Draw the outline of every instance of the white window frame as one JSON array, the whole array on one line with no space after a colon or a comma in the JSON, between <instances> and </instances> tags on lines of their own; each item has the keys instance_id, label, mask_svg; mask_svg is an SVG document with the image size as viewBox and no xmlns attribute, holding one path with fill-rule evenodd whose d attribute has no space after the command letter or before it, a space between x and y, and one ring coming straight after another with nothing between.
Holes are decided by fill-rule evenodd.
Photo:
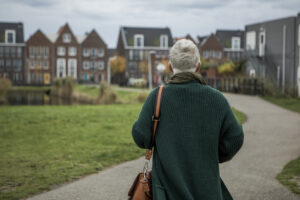
<instances>
[{"instance_id":1,"label":"white window frame","mask_svg":"<svg viewBox=\"0 0 300 200\"><path fill-rule=\"evenodd\" d=\"M77 48L73 46L69 47L68 48L68 55L71 56L76 56L77 54Z\"/></svg>"},{"instance_id":2,"label":"white window frame","mask_svg":"<svg viewBox=\"0 0 300 200\"><path fill-rule=\"evenodd\" d=\"M35 62L32 58L30 61L30 69L34 69L35 67Z\"/></svg>"},{"instance_id":3,"label":"white window frame","mask_svg":"<svg viewBox=\"0 0 300 200\"><path fill-rule=\"evenodd\" d=\"M5 30L5 43L11 44L15 44L16 42L16 31L14 30L7 29L9 30ZM8 34L11 33L12 33L13 37L13 42L9 43L11 42L8 42Z\"/></svg>"},{"instance_id":4,"label":"white window frame","mask_svg":"<svg viewBox=\"0 0 300 200\"><path fill-rule=\"evenodd\" d=\"M256 32L254 31L250 31L246 32L246 49L249 50L255 50L256 48Z\"/></svg>"},{"instance_id":5,"label":"white window frame","mask_svg":"<svg viewBox=\"0 0 300 200\"><path fill-rule=\"evenodd\" d=\"M104 49L102 48L98 48L97 52L98 56L99 57L103 57L104 55Z\"/></svg>"},{"instance_id":6,"label":"white window frame","mask_svg":"<svg viewBox=\"0 0 300 200\"><path fill-rule=\"evenodd\" d=\"M90 68L90 64L89 61L85 60L84 62L83 60L83 68L84 70L88 70ZM86 67L86 65L87 65L87 66Z\"/></svg>"},{"instance_id":7,"label":"white window frame","mask_svg":"<svg viewBox=\"0 0 300 200\"><path fill-rule=\"evenodd\" d=\"M43 60L43 69L49 69L49 61L47 60ZM47 63L47 65L44 64Z\"/></svg>"},{"instance_id":8,"label":"white window frame","mask_svg":"<svg viewBox=\"0 0 300 200\"><path fill-rule=\"evenodd\" d=\"M99 61L98 60L97 65L98 70L104 70L104 62L103 61ZM101 63L101 64L100 65L100 63Z\"/></svg>"},{"instance_id":9,"label":"white window frame","mask_svg":"<svg viewBox=\"0 0 300 200\"><path fill-rule=\"evenodd\" d=\"M219 60L222 56L222 55L221 51L216 51L216 56Z\"/></svg>"},{"instance_id":10,"label":"white window frame","mask_svg":"<svg viewBox=\"0 0 300 200\"><path fill-rule=\"evenodd\" d=\"M90 55L90 49L88 48L84 48L83 51L83 56L85 57L89 57Z\"/></svg>"},{"instance_id":11,"label":"white window frame","mask_svg":"<svg viewBox=\"0 0 300 200\"><path fill-rule=\"evenodd\" d=\"M240 37L232 37L231 42L231 49L234 50L240 50L241 41ZM235 43L236 40L238 45L236 49L234 45Z\"/></svg>"},{"instance_id":12,"label":"white window frame","mask_svg":"<svg viewBox=\"0 0 300 200\"><path fill-rule=\"evenodd\" d=\"M49 54L49 47L44 47L44 53L43 54L44 58L48 58Z\"/></svg>"},{"instance_id":13,"label":"white window frame","mask_svg":"<svg viewBox=\"0 0 300 200\"><path fill-rule=\"evenodd\" d=\"M71 77L72 77L76 80L77 78L77 59L68 59L68 76ZM75 62L73 63L74 65L74 75L72 76L71 73L72 62Z\"/></svg>"},{"instance_id":14,"label":"white window frame","mask_svg":"<svg viewBox=\"0 0 300 200\"><path fill-rule=\"evenodd\" d=\"M17 47L17 57L20 58L22 57L22 48L21 47Z\"/></svg>"},{"instance_id":15,"label":"white window frame","mask_svg":"<svg viewBox=\"0 0 300 200\"><path fill-rule=\"evenodd\" d=\"M66 50L64 46L58 46L57 49L57 55L60 56L65 56L66 54Z\"/></svg>"},{"instance_id":16,"label":"white window frame","mask_svg":"<svg viewBox=\"0 0 300 200\"><path fill-rule=\"evenodd\" d=\"M168 35L161 35L160 38L160 47L163 48L168 48ZM165 39L165 43L164 41Z\"/></svg>"},{"instance_id":17,"label":"white window frame","mask_svg":"<svg viewBox=\"0 0 300 200\"><path fill-rule=\"evenodd\" d=\"M62 65L62 69L63 69L62 73L62 77L63 79L66 75L66 59L64 58L58 58L57 60L56 73L57 71L56 75L59 79L60 78L59 74L60 70L60 64L59 66L61 60Z\"/></svg>"},{"instance_id":18,"label":"white window frame","mask_svg":"<svg viewBox=\"0 0 300 200\"><path fill-rule=\"evenodd\" d=\"M143 60L143 50L140 50L139 53L139 59L142 60Z\"/></svg>"},{"instance_id":19,"label":"white window frame","mask_svg":"<svg viewBox=\"0 0 300 200\"><path fill-rule=\"evenodd\" d=\"M135 34L134 37L134 47L139 48L145 47L144 46L144 35L140 34ZM137 39L140 38L141 38L141 46L137 46Z\"/></svg>"},{"instance_id":20,"label":"white window frame","mask_svg":"<svg viewBox=\"0 0 300 200\"><path fill-rule=\"evenodd\" d=\"M90 53L91 57L96 57L97 55L97 49L95 48L91 48L91 49ZM93 53L94 50L94 55Z\"/></svg>"},{"instance_id":21,"label":"white window frame","mask_svg":"<svg viewBox=\"0 0 300 200\"><path fill-rule=\"evenodd\" d=\"M30 58L34 58L35 56L35 47L31 46L29 48L29 54Z\"/></svg>"},{"instance_id":22,"label":"white window frame","mask_svg":"<svg viewBox=\"0 0 300 200\"><path fill-rule=\"evenodd\" d=\"M129 52L129 60L133 60L133 50L130 49Z\"/></svg>"},{"instance_id":23,"label":"white window frame","mask_svg":"<svg viewBox=\"0 0 300 200\"><path fill-rule=\"evenodd\" d=\"M36 52L37 58L41 58L42 52L42 48L40 46L36 47L37 52L36 50Z\"/></svg>"},{"instance_id":24,"label":"white window frame","mask_svg":"<svg viewBox=\"0 0 300 200\"><path fill-rule=\"evenodd\" d=\"M210 58L209 57L209 52L205 50L204 52L203 50L203 57L206 59Z\"/></svg>"},{"instance_id":25,"label":"white window frame","mask_svg":"<svg viewBox=\"0 0 300 200\"><path fill-rule=\"evenodd\" d=\"M71 34L69 33L64 33L63 36L63 42L66 43L70 43L71 41Z\"/></svg>"}]
</instances>

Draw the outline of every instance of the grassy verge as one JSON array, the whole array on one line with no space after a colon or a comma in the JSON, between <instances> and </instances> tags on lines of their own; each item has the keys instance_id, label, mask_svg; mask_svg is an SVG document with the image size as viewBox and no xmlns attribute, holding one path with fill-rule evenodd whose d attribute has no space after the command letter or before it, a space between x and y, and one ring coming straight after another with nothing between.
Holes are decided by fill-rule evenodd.
<instances>
[{"instance_id":1,"label":"grassy verge","mask_svg":"<svg viewBox=\"0 0 300 200\"><path fill-rule=\"evenodd\" d=\"M285 98L281 97L277 98L276 97L264 96L262 98L270 102L275 104L292 111L300 113L300 98Z\"/></svg>"},{"instance_id":2,"label":"grassy verge","mask_svg":"<svg viewBox=\"0 0 300 200\"><path fill-rule=\"evenodd\" d=\"M0 199L6 200L11 199L19 199L50 189L54 185L77 179L84 175L99 171L106 167L125 161L134 159L142 155L144 151L136 147L131 137L131 127L133 123L137 118L143 104L130 104L79 106L15 106L17 107L6 106L0 107ZM134 92L121 91L120 95L125 99L136 98L138 93ZM233 111L238 121L241 123L246 119L245 115L233 108ZM85 91L95 96L94 89L82 88Z\"/></svg>"},{"instance_id":3,"label":"grassy verge","mask_svg":"<svg viewBox=\"0 0 300 200\"><path fill-rule=\"evenodd\" d=\"M240 124L243 124L247 119L246 113L245 115L243 112L242 112L232 107L233 112L237 120Z\"/></svg>"},{"instance_id":4,"label":"grassy verge","mask_svg":"<svg viewBox=\"0 0 300 200\"><path fill-rule=\"evenodd\" d=\"M299 158L288 163L280 173L276 177L278 181L282 184L286 186L293 192L299 195L300 195L300 156Z\"/></svg>"}]
</instances>

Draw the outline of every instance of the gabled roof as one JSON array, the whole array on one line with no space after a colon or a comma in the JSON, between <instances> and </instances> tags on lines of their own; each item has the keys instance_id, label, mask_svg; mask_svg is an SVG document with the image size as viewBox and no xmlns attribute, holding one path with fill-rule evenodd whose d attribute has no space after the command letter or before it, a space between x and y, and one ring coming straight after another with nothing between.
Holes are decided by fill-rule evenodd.
<instances>
[{"instance_id":1,"label":"gabled roof","mask_svg":"<svg viewBox=\"0 0 300 200\"><path fill-rule=\"evenodd\" d=\"M83 40L80 42L79 40L78 42L84 45L94 46L95 45L103 45L103 43L106 47L107 46L103 39L101 37L97 32L94 28L92 31L88 33L88 31L85 35L83 39L82 37Z\"/></svg>"},{"instance_id":2,"label":"gabled roof","mask_svg":"<svg viewBox=\"0 0 300 200\"><path fill-rule=\"evenodd\" d=\"M193 43L197 44L198 43L196 38L195 40L190 34L189 34L185 35L187 36L180 37L176 37L174 38L174 42L175 42L181 39L188 39L192 41Z\"/></svg>"},{"instance_id":3,"label":"gabled roof","mask_svg":"<svg viewBox=\"0 0 300 200\"><path fill-rule=\"evenodd\" d=\"M24 36L23 27L23 23L20 22L16 23L0 22L0 43L4 43L5 41L5 30L15 30L16 34L16 43L24 43Z\"/></svg>"},{"instance_id":4,"label":"gabled roof","mask_svg":"<svg viewBox=\"0 0 300 200\"><path fill-rule=\"evenodd\" d=\"M209 36L198 36L196 37L198 41L198 45L201 46Z\"/></svg>"},{"instance_id":5,"label":"gabled roof","mask_svg":"<svg viewBox=\"0 0 300 200\"><path fill-rule=\"evenodd\" d=\"M200 45L201 50L202 48L209 49L223 49L223 46L219 40L216 36L215 34L211 34L208 38L207 36L205 39L204 38Z\"/></svg>"},{"instance_id":6,"label":"gabled roof","mask_svg":"<svg viewBox=\"0 0 300 200\"><path fill-rule=\"evenodd\" d=\"M240 48L243 48L244 44L244 31L240 30L217 30L216 33L216 35L224 47L225 48L231 48L231 41L232 37L240 37L241 39L240 44Z\"/></svg>"},{"instance_id":7,"label":"gabled roof","mask_svg":"<svg viewBox=\"0 0 300 200\"><path fill-rule=\"evenodd\" d=\"M160 47L160 36L163 35L167 35L168 37L168 47L171 47L173 43L172 39L173 40L171 32L169 28L167 27L163 28L139 27L130 27L122 26L121 29L121 36L123 40L125 48L128 46L133 46L134 40L134 35L139 34L143 35L144 37L144 47Z\"/></svg>"},{"instance_id":8,"label":"gabled roof","mask_svg":"<svg viewBox=\"0 0 300 200\"><path fill-rule=\"evenodd\" d=\"M55 41L55 42L59 42L57 41L62 38L62 33L66 32L71 34L71 37L73 37L73 40L71 41L74 41L78 44L77 38L76 37L73 33L73 32L70 27L68 23L66 23L66 24L60 27L57 34L58 35Z\"/></svg>"},{"instance_id":9,"label":"gabled roof","mask_svg":"<svg viewBox=\"0 0 300 200\"><path fill-rule=\"evenodd\" d=\"M33 34L32 34L26 42L26 43L30 42L31 44L36 45L41 44L41 42L44 44L49 43L47 44L51 44L53 42L39 29Z\"/></svg>"}]
</instances>

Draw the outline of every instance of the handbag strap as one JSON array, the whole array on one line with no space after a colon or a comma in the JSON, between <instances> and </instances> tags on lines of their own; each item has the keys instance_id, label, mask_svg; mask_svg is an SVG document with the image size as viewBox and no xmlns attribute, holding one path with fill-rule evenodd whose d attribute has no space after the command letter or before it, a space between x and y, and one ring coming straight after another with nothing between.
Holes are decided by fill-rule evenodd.
<instances>
[{"instance_id":1,"label":"handbag strap","mask_svg":"<svg viewBox=\"0 0 300 200\"><path fill-rule=\"evenodd\" d=\"M152 156L152 149L154 144L155 138L156 133L158 125L160 118L160 108L162 95L163 87L165 86L160 86L158 92L156 100L156 104L154 110L154 114L152 116L153 126L153 130L151 139L150 148L146 150L145 158L148 160L150 160Z\"/></svg>"}]
</instances>

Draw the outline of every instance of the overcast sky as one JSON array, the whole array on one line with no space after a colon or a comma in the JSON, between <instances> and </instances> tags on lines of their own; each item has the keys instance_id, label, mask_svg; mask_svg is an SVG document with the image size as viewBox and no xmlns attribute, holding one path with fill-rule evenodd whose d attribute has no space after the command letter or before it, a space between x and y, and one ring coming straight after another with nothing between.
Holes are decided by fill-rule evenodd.
<instances>
[{"instance_id":1,"label":"overcast sky","mask_svg":"<svg viewBox=\"0 0 300 200\"><path fill-rule=\"evenodd\" d=\"M193 36L210 34L217 29L244 29L244 25L259 22L289 16L296 16L300 9L300 0L195 0L0 0L0 21L7 21L11 22L20 21L24 23L25 40L39 28L46 34L55 34L58 30L60 26L68 22L76 35L82 35L86 32L95 28L110 48L116 46L119 28L121 26L171 27L173 37L183 36L189 33Z\"/></svg>"}]
</instances>

